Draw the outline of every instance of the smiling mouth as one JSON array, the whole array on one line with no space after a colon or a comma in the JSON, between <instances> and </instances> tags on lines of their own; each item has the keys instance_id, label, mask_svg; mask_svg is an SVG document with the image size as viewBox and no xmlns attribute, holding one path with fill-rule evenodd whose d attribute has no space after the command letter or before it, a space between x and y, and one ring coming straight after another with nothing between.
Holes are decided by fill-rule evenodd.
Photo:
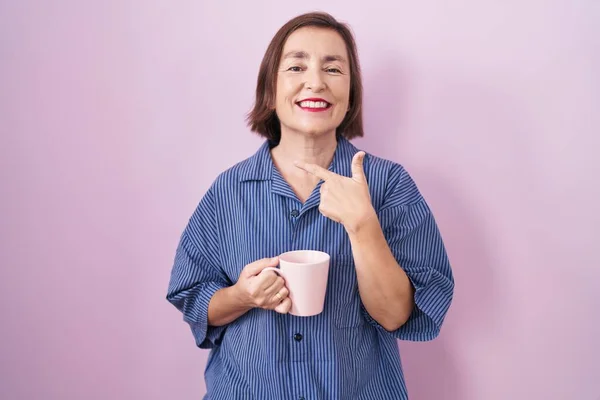
<instances>
[{"instance_id":1,"label":"smiling mouth","mask_svg":"<svg viewBox=\"0 0 600 400\"><path fill-rule=\"evenodd\" d=\"M302 110L310 112L319 112L324 111L330 108L333 105L323 100L304 100L296 103Z\"/></svg>"}]
</instances>

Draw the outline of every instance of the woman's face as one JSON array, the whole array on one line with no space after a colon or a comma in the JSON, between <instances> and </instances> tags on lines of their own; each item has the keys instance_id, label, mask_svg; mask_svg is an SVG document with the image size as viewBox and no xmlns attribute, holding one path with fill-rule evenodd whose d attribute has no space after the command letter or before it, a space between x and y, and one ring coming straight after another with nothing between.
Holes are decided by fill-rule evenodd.
<instances>
[{"instance_id":1,"label":"woman's face","mask_svg":"<svg viewBox=\"0 0 600 400\"><path fill-rule=\"evenodd\" d=\"M276 113L281 123L282 135L289 131L313 137L335 133L336 128L341 124L348 109L350 89L350 66L346 46L341 36L333 30L320 28L309 27L296 30L288 38L284 46L278 71L276 90Z\"/></svg>"}]
</instances>

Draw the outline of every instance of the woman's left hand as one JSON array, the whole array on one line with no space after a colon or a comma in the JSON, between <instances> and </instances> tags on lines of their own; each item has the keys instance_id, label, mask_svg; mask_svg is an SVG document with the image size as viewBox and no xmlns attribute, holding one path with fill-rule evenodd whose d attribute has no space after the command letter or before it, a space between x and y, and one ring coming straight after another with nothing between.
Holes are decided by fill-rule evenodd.
<instances>
[{"instance_id":1,"label":"woman's left hand","mask_svg":"<svg viewBox=\"0 0 600 400\"><path fill-rule=\"evenodd\" d=\"M320 189L321 196L319 210L323 215L334 221L341 223L350 234L356 232L364 222L375 216L375 211L372 205L368 185L363 167L365 152L361 151L354 155L352 162L352 177L342 176L314 164L310 164L299 161L295 162L296 167L300 168L324 181Z\"/></svg>"}]
</instances>

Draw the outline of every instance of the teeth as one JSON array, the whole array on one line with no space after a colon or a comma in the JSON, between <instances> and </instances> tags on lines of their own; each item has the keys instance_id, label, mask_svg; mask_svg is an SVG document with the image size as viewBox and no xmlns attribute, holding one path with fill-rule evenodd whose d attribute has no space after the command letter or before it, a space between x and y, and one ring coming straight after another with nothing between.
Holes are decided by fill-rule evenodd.
<instances>
[{"instance_id":1,"label":"teeth","mask_svg":"<svg viewBox=\"0 0 600 400\"><path fill-rule=\"evenodd\" d=\"M302 101L301 103L300 101L300 106L304 108L326 108L328 104L328 103L321 101L317 102L311 101Z\"/></svg>"}]
</instances>

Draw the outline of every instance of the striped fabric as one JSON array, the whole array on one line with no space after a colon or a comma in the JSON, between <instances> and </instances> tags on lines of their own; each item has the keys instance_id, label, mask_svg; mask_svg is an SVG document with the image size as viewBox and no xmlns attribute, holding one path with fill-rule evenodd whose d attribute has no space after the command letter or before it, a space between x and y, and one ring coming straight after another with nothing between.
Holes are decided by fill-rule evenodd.
<instances>
[{"instance_id":1,"label":"striped fabric","mask_svg":"<svg viewBox=\"0 0 600 400\"><path fill-rule=\"evenodd\" d=\"M198 347L210 349L205 374L207 393L205 399L219 400L246 399L352 399L408 399L396 339L427 341L437 336L453 296L454 281L443 243L431 211L407 172L398 164L370 155L365 158L364 165L373 203L392 252L414 285L416 306L409 320L399 330L388 332L369 316L361 302L349 239L342 226L322 216L318 210L319 186L303 205L272 163L269 143L265 142L256 154L221 174L203 197L183 233L176 254L166 298L183 313L183 318L190 326ZM331 255L330 272L324 311L315 317L298 317L255 308L223 328L207 326L207 310L210 299L217 290L234 284L244 266L256 260L299 249L321 250ZM351 160L357 149L347 140L340 138L330 170L345 176L351 176Z\"/></svg>"}]
</instances>

